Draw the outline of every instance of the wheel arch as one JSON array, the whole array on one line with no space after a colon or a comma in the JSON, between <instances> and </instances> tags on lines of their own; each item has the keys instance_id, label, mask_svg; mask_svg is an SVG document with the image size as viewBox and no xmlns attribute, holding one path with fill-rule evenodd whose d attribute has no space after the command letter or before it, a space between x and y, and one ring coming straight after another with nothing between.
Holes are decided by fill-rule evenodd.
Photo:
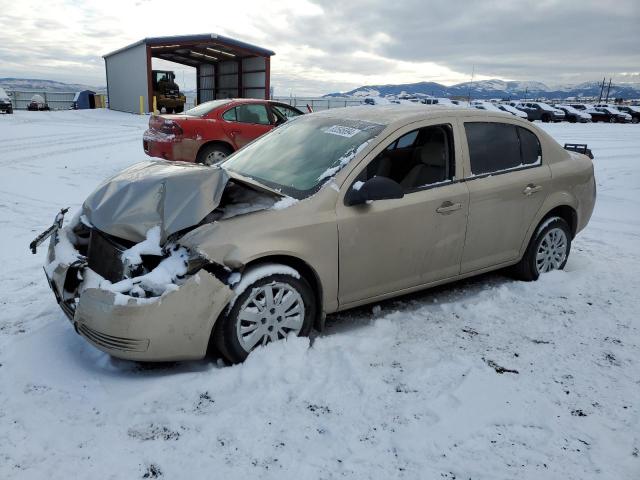
<instances>
[{"instance_id":1,"label":"wheel arch","mask_svg":"<svg viewBox=\"0 0 640 480\"><path fill-rule=\"evenodd\" d=\"M277 263L288 266L298 271L303 278L308 282L312 289L316 302L316 318L314 319L313 326L316 330L321 331L324 329L325 317L323 305L323 287L319 276L315 269L305 261L298 257L292 255L282 254L269 254L252 260L245 265L243 271L258 266L265 263Z\"/></svg>"},{"instance_id":2,"label":"wheel arch","mask_svg":"<svg viewBox=\"0 0 640 480\"><path fill-rule=\"evenodd\" d=\"M548 205L544 205L540 210L540 214L536 217L536 221L532 222L529 228L522 244L520 258L524 254L533 236L541 224L550 217L557 216L565 220L570 227L572 239L574 238L577 232L578 216L576 208L571 203L571 197L563 196L557 200L564 200Z\"/></svg>"},{"instance_id":3,"label":"wheel arch","mask_svg":"<svg viewBox=\"0 0 640 480\"><path fill-rule=\"evenodd\" d=\"M205 148L209 146L216 145L220 145L224 146L230 150L231 152L235 152L235 150L236 150L232 144L226 141L222 140L209 140L199 146L198 150L196 153L196 160L200 154L203 150Z\"/></svg>"}]
</instances>

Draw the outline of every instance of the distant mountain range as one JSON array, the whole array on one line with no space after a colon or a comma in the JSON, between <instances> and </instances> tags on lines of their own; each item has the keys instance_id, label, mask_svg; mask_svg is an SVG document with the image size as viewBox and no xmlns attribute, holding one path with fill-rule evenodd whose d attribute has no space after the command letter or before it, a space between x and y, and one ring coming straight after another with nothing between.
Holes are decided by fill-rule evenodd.
<instances>
[{"instance_id":1,"label":"distant mountain range","mask_svg":"<svg viewBox=\"0 0 640 480\"><path fill-rule=\"evenodd\" d=\"M529 99L539 98L554 99L565 99L569 97L599 97L601 84L596 81L573 85L550 87L541 82L525 81L506 81L493 79L471 82L467 82L449 86L433 82L423 82L407 84L390 85L369 85L360 87L347 92L331 93L324 96L329 97L378 96L395 96L405 93L418 96L451 97L466 97L470 95L472 99L520 99L525 97ZM619 83L611 86L609 99L618 98L640 98L640 83Z\"/></svg>"},{"instance_id":2,"label":"distant mountain range","mask_svg":"<svg viewBox=\"0 0 640 480\"><path fill-rule=\"evenodd\" d=\"M6 90L31 90L42 91L73 92L85 90L90 90L98 92L106 91L106 87L97 87L81 84L72 84L49 80L35 79L11 78L0 78L0 86Z\"/></svg>"}]
</instances>

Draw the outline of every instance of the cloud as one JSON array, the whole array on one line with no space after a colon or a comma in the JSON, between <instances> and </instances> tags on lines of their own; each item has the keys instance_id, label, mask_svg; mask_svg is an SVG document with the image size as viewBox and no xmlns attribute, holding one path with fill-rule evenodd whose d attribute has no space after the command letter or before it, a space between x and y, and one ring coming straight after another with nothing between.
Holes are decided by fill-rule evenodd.
<instances>
[{"instance_id":1,"label":"cloud","mask_svg":"<svg viewBox=\"0 0 640 480\"><path fill-rule=\"evenodd\" d=\"M278 94L317 94L349 89L365 84L435 81L450 84L468 80L474 67L476 78L536 80L548 83L576 83L614 75L614 81L639 81L637 69L640 64L640 3L636 0L618 0L613 4L593 0L465 1L437 0L404 0L400 3L384 0L284 0L266 5L258 0L240 0L232 3L159 0L153 2L52 0L45 3L34 0L23 0L3 6L3 21L12 27L0 29L0 76L38 76L59 80L104 85L103 54L145 37L213 31L273 49L277 54L272 60L272 82ZM176 67L184 77L187 89L195 83L193 69ZM168 21L168 15L178 21Z\"/></svg>"}]
</instances>

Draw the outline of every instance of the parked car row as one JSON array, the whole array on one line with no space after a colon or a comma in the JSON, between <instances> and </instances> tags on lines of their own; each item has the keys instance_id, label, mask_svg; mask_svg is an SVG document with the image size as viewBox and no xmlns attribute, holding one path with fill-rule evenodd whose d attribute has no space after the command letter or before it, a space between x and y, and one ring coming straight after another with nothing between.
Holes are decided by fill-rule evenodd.
<instances>
[{"instance_id":1,"label":"parked car row","mask_svg":"<svg viewBox=\"0 0 640 480\"><path fill-rule=\"evenodd\" d=\"M598 104L594 105L573 103L569 104L557 104L553 105L543 102L531 102L513 101L506 103L495 103L479 101L473 101L470 106L481 109L492 110L500 109L521 117L523 112L529 121L556 122L567 121L573 123L602 122L615 123L638 123L640 119L640 106L623 106L611 104Z\"/></svg>"}]
</instances>

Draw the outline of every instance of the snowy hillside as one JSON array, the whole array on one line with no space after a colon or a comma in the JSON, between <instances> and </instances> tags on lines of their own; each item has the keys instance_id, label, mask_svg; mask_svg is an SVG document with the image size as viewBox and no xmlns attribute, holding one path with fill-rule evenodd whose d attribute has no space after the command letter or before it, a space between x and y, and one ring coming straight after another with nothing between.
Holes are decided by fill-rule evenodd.
<instances>
[{"instance_id":1,"label":"snowy hillside","mask_svg":"<svg viewBox=\"0 0 640 480\"><path fill-rule=\"evenodd\" d=\"M56 91L73 92L85 90L101 91L106 89L106 87L98 88L81 84L65 83L56 81L35 79L9 78L0 78L0 86L7 90L27 90L50 91Z\"/></svg>"},{"instance_id":2,"label":"snowy hillside","mask_svg":"<svg viewBox=\"0 0 640 480\"><path fill-rule=\"evenodd\" d=\"M530 98L538 97L553 98L581 97L598 96L600 92L600 82L587 82L576 85L570 85L550 87L541 82L525 81L507 81L492 79L464 83L448 86L432 82L422 82L410 84L388 85L370 85L357 88L347 92L329 94L325 96L364 96L364 92L371 91L377 91L379 96L397 95L404 91L410 94L422 94L431 95L436 97L463 96L470 95L476 99L505 98L520 98L525 94ZM610 94L612 98L618 97L627 98L640 98L640 84L628 83L612 84Z\"/></svg>"},{"instance_id":3,"label":"snowy hillside","mask_svg":"<svg viewBox=\"0 0 640 480\"><path fill-rule=\"evenodd\" d=\"M252 354L245 364L227 367L210 360L178 364L141 364L109 358L78 336L56 304L43 274L44 251L32 256L27 247L32 238L50 224L59 207L70 206L73 212L102 179L144 158L141 137L149 118L100 110L19 113L0 116L0 265L0 479L133 479L137 478L320 479L541 480L637 480L640 476L640 234L640 138L638 125L580 124L541 124L558 141L586 142L594 150L598 197L591 224L575 240L566 271L549 273L535 283L524 283L496 273L328 317L328 330L311 341L297 338L273 344Z\"/></svg>"}]
</instances>

